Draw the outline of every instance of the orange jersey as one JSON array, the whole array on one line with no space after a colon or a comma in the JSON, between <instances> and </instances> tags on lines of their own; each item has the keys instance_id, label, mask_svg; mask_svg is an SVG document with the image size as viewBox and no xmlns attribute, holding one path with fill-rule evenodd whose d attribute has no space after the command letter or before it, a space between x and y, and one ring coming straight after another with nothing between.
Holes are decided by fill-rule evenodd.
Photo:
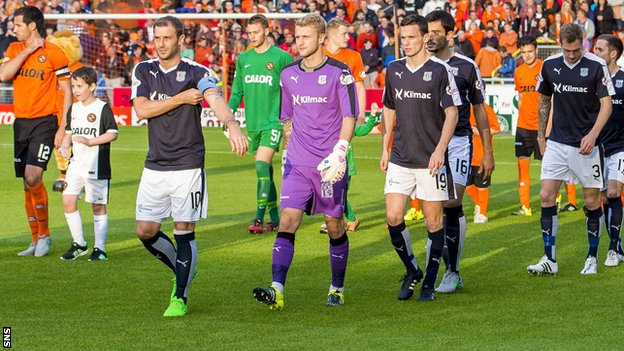
<instances>
[{"instance_id":1,"label":"orange jersey","mask_svg":"<svg viewBox=\"0 0 624 351\"><path fill-rule=\"evenodd\" d=\"M61 91L59 87L57 87L57 102L56 100L57 106L56 104L57 110L57 115L60 125L60 122L62 118L63 102L64 94L62 90ZM78 62L76 62L69 67L70 74L72 73L79 68L83 67L82 63ZM77 100L74 96L73 100L74 104Z\"/></svg>"},{"instance_id":2,"label":"orange jersey","mask_svg":"<svg viewBox=\"0 0 624 351\"><path fill-rule=\"evenodd\" d=\"M57 114L56 102L57 98L57 81L69 79L68 61L61 48L45 40L44 45L27 58L18 72L13 79L14 95L17 101L14 105L15 118L36 118ZM7 48L3 64L15 58L25 47L25 42L14 42Z\"/></svg>"},{"instance_id":3,"label":"orange jersey","mask_svg":"<svg viewBox=\"0 0 624 351\"><path fill-rule=\"evenodd\" d=\"M356 82L360 82L365 80L366 75L362 58L360 54L356 51L347 48L339 49L336 53L332 54L327 51L325 47L323 47L323 53L328 56L344 63L349 67Z\"/></svg>"},{"instance_id":4,"label":"orange jersey","mask_svg":"<svg viewBox=\"0 0 624 351\"><path fill-rule=\"evenodd\" d=\"M484 151L483 150L482 139L478 133L473 133L473 151L472 166L480 166L482 159ZM484 103L486 114L489 124L491 130L495 133L500 132L500 126L497 117L493 108L486 103ZM471 104L470 121L470 125L476 127L476 120L474 115L474 111ZM492 139L492 148L494 145Z\"/></svg>"},{"instance_id":5,"label":"orange jersey","mask_svg":"<svg viewBox=\"0 0 624 351\"><path fill-rule=\"evenodd\" d=\"M538 106L540 98L540 94L536 89L537 79L541 71L542 65L543 64L542 60L537 59L536 64L530 69L525 63L516 68L514 75L515 90L517 91L521 100L519 108L518 127L529 130L538 130Z\"/></svg>"}]
</instances>

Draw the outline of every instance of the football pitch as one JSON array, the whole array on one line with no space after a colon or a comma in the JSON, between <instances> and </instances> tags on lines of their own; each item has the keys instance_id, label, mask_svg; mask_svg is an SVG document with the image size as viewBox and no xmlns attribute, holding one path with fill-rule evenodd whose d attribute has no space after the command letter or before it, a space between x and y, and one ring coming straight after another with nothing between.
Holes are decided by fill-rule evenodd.
<instances>
[{"instance_id":1,"label":"football pitch","mask_svg":"<svg viewBox=\"0 0 624 351\"><path fill-rule=\"evenodd\" d=\"M164 265L148 253L134 234L135 198L147 148L147 128L123 126L111 152L113 177L109 208L108 262L88 262L85 256L69 263L58 258L71 244L59 194L50 190L58 172L52 160L44 179L49 195L52 248L47 258L19 257L15 254L26 248L30 239L24 208L21 180L14 178L12 156L12 126L0 126L0 270L0 326L11 327L11 342L14 350L389 350L621 350L624 327L622 322L624 269L603 267L609 239L605 231L599 248L599 273L593 277L580 275L588 245L583 212L560 213L557 240L559 274L554 277L531 277L525 267L536 262L543 254L539 220L539 162L531 162L533 217L514 217L509 214L518 207L517 172L511 135L495 136L496 169L492 181L488 224L473 224L473 206L467 195L463 203L469 227L460 270L466 287L451 295L438 294L435 303L424 303L396 300L404 269L385 232L384 175L379 170L380 135L370 135L353 141L359 174L352 178L349 199L362 225L350 236L350 253L344 307L328 307L324 305L330 281L327 235L318 234L322 216L305 217L297 235L294 260L287 279L284 311L274 313L252 299L252 288L269 285L271 278L271 249L275 234L249 235L246 230L255 213L256 182L252 156L238 157L229 152L229 145L218 129L205 129L207 178L209 193L208 219L200 221L196 230L199 255L198 274L189 293L189 313L182 319L165 319L162 314L168 305L172 274ZM424 266L426 233L423 222L408 224L418 262ZM88 244L93 245L93 219L90 207L83 202L79 205ZM171 221L163 223L163 230L172 236ZM275 168L279 179L279 157L275 156Z\"/></svg>"}]
</instances>

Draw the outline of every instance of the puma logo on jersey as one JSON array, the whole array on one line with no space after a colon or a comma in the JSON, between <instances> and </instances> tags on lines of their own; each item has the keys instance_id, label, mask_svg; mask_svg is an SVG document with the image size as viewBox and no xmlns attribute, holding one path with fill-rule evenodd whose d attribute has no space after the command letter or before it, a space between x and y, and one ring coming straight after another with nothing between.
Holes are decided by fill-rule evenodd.
<instances>
[{"instance_id":1,"label":"puma logo on jersey","mask_svg":"<svg viewBox=\"0 0 624 351\"><path fill-rule=\"evenodd\" d=\"M560 74L561 68L553 68L553 72L554 70L559 76Z\"/></svg>"},{"instance_id":2,"label":"puma logo on jersey","mask_svg":"<svg viewBox=\"0 0 624 351\"><path fill-rule=\"evenodd\" d=\"M298 76L290 76L291 81L292 79L297 85L298 83Z\"/></svg>"},{"instance_id":3,"label":"puma logo on jersey","mask_svg":"<svg viewBox=\"0 0 624 351\"><path fill-rule=\"evenodd\" d=\"M150 69L150 75L151 73L154 77L155 79L157 76L158 71L151 71Z\"/></svg>"},{"instance_id":4,"label":"puma logo on jersey","mask_svg":"<svg viewBox=\"0 0 624 351\"><path fill-rule=\"evenodd\" d=\"M399 79L402 79L402 74L405 72L401 72L399 73L400 72L395 72L395 75L399 77Z\"/></svg>"}]
</instances>

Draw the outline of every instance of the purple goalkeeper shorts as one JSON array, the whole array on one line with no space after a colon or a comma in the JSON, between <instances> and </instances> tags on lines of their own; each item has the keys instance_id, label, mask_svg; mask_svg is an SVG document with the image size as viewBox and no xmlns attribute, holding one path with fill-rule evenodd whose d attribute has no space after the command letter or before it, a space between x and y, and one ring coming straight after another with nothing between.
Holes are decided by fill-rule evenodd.
<instances>
[{"instance_id":1,"label":"purple goalkeeper shorts","mask_svg":"<svg viewBox=\"0 0 624 351\"><path fill-rule=\"evenodd\" d=\"M280 209L289 208L299 209L310 215L320 213L335 218L342 218L345 209L348 178L347 174L338 182L334 184L326 183L322 184L320 173L315 167L297 166L287 163L285 166L281 188L280 205Z\"/></svg>"}]
</instances>

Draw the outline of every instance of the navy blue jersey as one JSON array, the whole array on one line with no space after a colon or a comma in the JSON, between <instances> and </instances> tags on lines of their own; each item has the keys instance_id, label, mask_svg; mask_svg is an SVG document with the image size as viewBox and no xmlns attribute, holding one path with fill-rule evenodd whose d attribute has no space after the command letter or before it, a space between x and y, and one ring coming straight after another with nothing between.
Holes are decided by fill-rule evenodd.
<instances>
[{"instance_id":1,"label":"navy blue jersey","mask_svg":"<svg viewBox=\"0 0 624 351\"><path fill-rule=\"evenodd\" d=\"M460 106L461 102L450 67L436 57L432 57L415 70L407 65L406 58L393 61L388 66L386 76L386 83L383 95L383 103L385 107L396 111L396 122L395 131L390 158L390 162L408 168L428 168L429 161L432 154L439 142L445 118L444 110L451 106Z\"/></svg>"},{"instance_id":2,"label":"navy blue jersey","mask_svg":"<svg viewBox=\"0 0 624 351\"><path fill-rule=\"evenodd\" d=\"M562 53L549 57L544 61L537 85L537 89L541 94L549 97L553 96L553 106L552 129L548 139L578 148L583 137L587 135L595 124L600 107L600 99L615 94L608 70L604 60L591 53L584 53L583 57L575 64L571 66L565 62Z\"/></svg>"},{"instance_id":3,"label":"navy blue jersey","mask_svg":"<svg viewBox=\"0 0 624 351\"><path fill-rule=\"evenodd\" d=\"M624 151L624 72L620 69L612 76L612 80L615 92L615 95L612 96L612 113L607 123L601 132L600 139L603 144L605 151L605 156L610 156L616 153Z\"/></svg>"},{"instance_id":4,"label":"navy blue jersey","mask_svg":"<svg viewBox=\"0 0 624 351\"><path fill-rule=\"evenodd\" d=\"M470 124L470 115L471 105L483 103L485 99L484 85L481 76L480 71L474 61L467 57L459 54L454 54L446 62L451 68L461 100L462 105L458 107L458 121L454 133L457 136L470 136L473 134Z\"/></svg>"},{"instance_id":5,"label":"navy blue jersey","mask_svg":"<svg viewBox=\"0 0 624 351\"><path fill-rule=\"evenodd\" d=\"M145 163L145 168L160 171L170 171L203 168L205 148L201 125L201 104L191 105L185 104L177 107L166 113L148 120L148 134L149 148ZM132 90L131 99L141 96L153 101L168 99L186 90L197 87L199 80L206 76L211 76L210 70L204 66L183 57L176 67L164 70L156 59L141 62L135 66L132 75Z\"/></svg>"}]
</instances>

